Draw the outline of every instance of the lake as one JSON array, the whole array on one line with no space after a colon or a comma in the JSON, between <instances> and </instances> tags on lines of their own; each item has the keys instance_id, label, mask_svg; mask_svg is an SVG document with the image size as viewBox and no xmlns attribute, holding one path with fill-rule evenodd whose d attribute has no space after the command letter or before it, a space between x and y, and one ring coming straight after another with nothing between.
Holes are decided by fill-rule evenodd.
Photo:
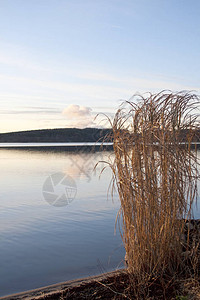
<instances>
[{"instance_id":1,"label":"lake","mask_svg":"<svg viewBox=\"0 0 200 300\"><path fill-rule=\"evenodd\" d=\"M1 261L0 276L0 296L36 288L64 281L98 274L124 267L124 250L119 232L115 232L115 220L120 204L117 195L112 202L111 196L107 194L111 176L109 168L104 171L99 179L99 175L104 164L100 164L94 172L94 166L100 160L106 160L108 156L112 155L112 151L96 152L79 152L55 150L26 148L21 149L5 148L1 147L0 152L0 180L1 184L0 199L0 257Z\"/></svg>"},{"instance_id":2,"label":"lake","mask_svg":"<svg viewBox=\"0 0 200 300\"><path fill-rule=\"evenodd\" d=\"M0 257L1 261L0 276L0 296L2 296L64 281L98 274L124 267L124 257L125 253L119 232L115 232L115 221L120 205L117 195L115 195L113 201L108 191L109 184L111 180L111 172L108 167L98 178L105 163L100 163L94 172L94 167L98 161L104 161L113 157L113 151L93 152L73 152L74 143L65 145L29 144L20 144L8 146L8 144L0 144L0 180L1 184L0 199ZM195 206L194 213L195 218L200 218L200 214ZM66 151L70 146L72 151ZM85 147L85 143L78 145Z\"/></svg>"}]
</instances>

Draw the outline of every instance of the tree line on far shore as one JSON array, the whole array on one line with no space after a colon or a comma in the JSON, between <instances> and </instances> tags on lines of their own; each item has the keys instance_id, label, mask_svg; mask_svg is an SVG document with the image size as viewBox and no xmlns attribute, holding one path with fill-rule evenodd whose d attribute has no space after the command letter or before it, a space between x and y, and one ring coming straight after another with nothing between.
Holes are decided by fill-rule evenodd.
<instances>
[{"instance_id":1,"label":"tree line on far shore","mask_svg":"<svg viewBox=\"0 0 200 300\"><path fill-rule=\"evenodd\" d=\"M112 142L113 140L113 129L86 128L82 129L74 128L59 128L57 129L48 129L36 130L2 133L0 135L0 143L5 143L36 142L79 142L103 142L101 141ZM126 131L127 137L134 141L139 138L140 133L135 133L128 130L123 130L123 135ZM183 142L187 140L188 133L191 137L191 133L187 130L180 130L179 133L179 139ZM200 130L194 130L192 137L192 142L200 142ZM157 142L157 140L154 141Z\"/></svg>"},{"instance_id":2,"label":"tree line on far shore","mask_svg":"<svg viewBox=\"0 0 200 300\"><path fill-rule=\"evenodd\" d=\"M110 138L111 129L88 128L83 129L71 128L59 128L57 129L50 129L36 130L24 131L5 133L0 134L0 142L4 143L9 142L102 142L105 138L107 142L113 141L111 137Z\"/></svg>"}]
</instances>

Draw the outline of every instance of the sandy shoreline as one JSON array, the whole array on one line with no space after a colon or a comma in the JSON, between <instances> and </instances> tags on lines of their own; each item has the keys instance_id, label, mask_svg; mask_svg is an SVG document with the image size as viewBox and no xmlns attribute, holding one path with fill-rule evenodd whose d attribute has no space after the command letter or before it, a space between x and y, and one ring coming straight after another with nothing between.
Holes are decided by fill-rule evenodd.
<instances>
[{"instance_id":1,"label":"sandy shoreline","mask_svg":"<svg viewBox=\"0 0 200 300\"><path fill-rule=\"evenodd\" d=\"M89 283L95 281L100 281L109 277L120 274L123 270L124 269L120 270L119 270L101 274L99 275L88 277L72 280L55 284L43 287L36 289L26 291L1 297L0 296L0 300L8 300L14 299L12 300L21 299L25 299L29 300L36 299L40 299L41 297L48 296L61 293L62 291L63 290L68 288L77 287L83 284Z\"/></svg>"}]
</instances>

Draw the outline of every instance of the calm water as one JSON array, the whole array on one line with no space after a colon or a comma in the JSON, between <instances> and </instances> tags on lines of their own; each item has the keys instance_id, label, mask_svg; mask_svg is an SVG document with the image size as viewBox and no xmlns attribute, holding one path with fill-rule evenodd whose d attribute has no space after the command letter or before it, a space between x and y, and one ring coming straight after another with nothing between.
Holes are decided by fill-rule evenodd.
<instances>
[{"instance_id":1,"label":"calm water","mask_svg":"<svg viewBox=\"0 0 200 300\"><path fill-rule=\"evenodd\" d=\"M0 152L0 246L0 258L1 262L0 275L0 296L14 293L72 279L93 275L123 267L124 250L119 233L114 234L115 220L120 204L116 195L113 203L111 197L106 197L111 177L110 169L106 169L99 180L99 176L103 163L94 172L93 168L98 160L106 160L113 152L79 153L56 150L54 152L40 149L5 149L1 147ZM195 208L195 217L200 219L200 212ZM65 197L56 197L63 194L63 187L67 188Z\"/></svg>"},{"instance_id":2,"label":"calm water","mask_svg":"<svg viewBox=\"0 0 200 300\"><path fill-rule=\"evenodd\" d=\"M14 293L72 279L88 276L115 269L123 266L124 250L119 233L114 234L115 220L119 206L119 201L116 196L113 203L111 197L107 197L107 191L111 177L109 169L105 171L99 180L99 173L104 164L101 164L94 173L93 168L97 161L105 159L112 152L98 152L91 154L87 153L57 152L15 149L2 149L0 151L0 181L1 185L0 196L0 258L1 262L0 275L0 296ZM63 192L57 188L53 193L50 189L48 178L53 174L55 178L61 173L69 183L69 178L74 185L71 193L68 188L67 202L66 197L61 201L51 201L52 194ZM50 194L43 194L44 189ZM47 201L43 198L47 195Z\"/></svg>"}]
</instances>

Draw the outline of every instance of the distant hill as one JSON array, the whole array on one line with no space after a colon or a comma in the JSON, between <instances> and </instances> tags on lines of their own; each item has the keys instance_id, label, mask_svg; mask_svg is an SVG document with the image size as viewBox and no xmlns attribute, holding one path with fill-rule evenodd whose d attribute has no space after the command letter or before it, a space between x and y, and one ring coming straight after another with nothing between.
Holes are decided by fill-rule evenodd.
<instances>
[{"instance_id":1,"label":"distant hill","mask_svg":"<svg viewBox=\"0 0 200 300\"><path fill-rule=\"evenodd\" d=\"M85 129L69 128L61 128L57 129L49 129L37 130L25 131L6 133L0 133L0 142L4 143L8 142L12 143L16 142L102 142L107 135L111 134L111 129L86 128ZM106 141L112 141L110 139Z\"/></svg>"},{"instance_id":2,"label":"distant hill","mask_svg":"<svg viewBox=\"0 0 200 300\"><path fill-rule=\"evenodd\" d=\"M107 143L112 141L111 135L112 133L112 129L84 128L86 129L68 128L59 128L57 129L51 129L35 130L25 131L6 133L0 133L0 143L4 143L8 142L12 143L41 142L101 142L106 139ZM186 130L182 130L180 134L180 141L184 142L187 141L187 134L190 132ZM200 130L195 130L192 140L194 142L200 142ZM133 140L134 140L134 135L132 135ZM137 138L136 134L135 138Z\"/></svg>"}]
</instances>

